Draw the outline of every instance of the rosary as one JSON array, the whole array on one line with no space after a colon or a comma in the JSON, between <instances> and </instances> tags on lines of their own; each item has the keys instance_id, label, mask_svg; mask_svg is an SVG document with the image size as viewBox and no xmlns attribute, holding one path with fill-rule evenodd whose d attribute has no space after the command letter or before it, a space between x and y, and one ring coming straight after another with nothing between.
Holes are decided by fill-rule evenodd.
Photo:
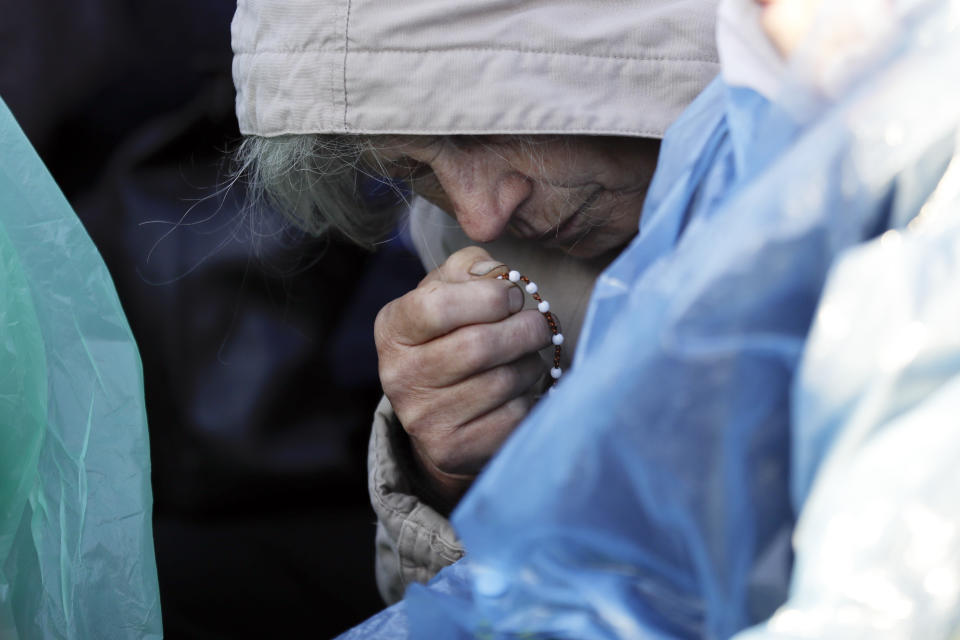
<instances>
[{"instance_id":1,"label":"rosary","mask_svg":"<svg viewBox=\"0 0 960 640\"><path fill-rule=\"evenodd\" d=\"M551 386L555 385L563 373L560 365L562 346L565 337L560 332L556 319L551 312L549 302L543 299L538 292L538 285L515 270L510 270L508 274L497 276L497 279L506 279L513 283L523 282L525 291L538 303L538 309L545 317L552 333L552 341L554 349L553 367L549 370L552 378Z\"/></svg>"}]
</instances>

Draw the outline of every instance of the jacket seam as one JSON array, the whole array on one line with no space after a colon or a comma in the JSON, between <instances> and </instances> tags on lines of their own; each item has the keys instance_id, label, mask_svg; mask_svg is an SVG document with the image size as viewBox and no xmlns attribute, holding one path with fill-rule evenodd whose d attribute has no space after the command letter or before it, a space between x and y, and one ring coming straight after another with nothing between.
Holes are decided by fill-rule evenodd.
<instances>
[{"instance_id":1,"label":"jacket seam","mask_svg":"<svg viewBox=\"0 0 960 640\"><path fill-rule=\"evenodd\" d=\"M508 52L524 54L600 59L660 62L691 62L719 64L718 59L689 57L595 54L539 49L504 47L444 47L440 48L353 48L352 53L373 54L419 54L453 52ZM274 55L316 53L343 53L346 60L346 41L343 48L294 48L239 50L235 52L236 57L262 54Z\"/></svg>"},{"instance_id":2,"label":"jacket seam","mask_svg":"<svg viewBox=\"0 0 960 640\"><path fill-rule=\"evenodd\" d=\"M348 0L346 10L344 34L343 57L343 97L344 101L343 122L344 130L349 128L347 123L349 100L348 102L347 79L347 59L349 51L349 29L352 4L352 0Z\"/></svg>"},{"instance_id":3,"label":"jacket seam","mask_svg":"<svg viewBox=\"0 0 960 640\"><path fill-rule=\"evenodd\" d=\"M405 509L399 508L392 504L387 499L382 490L383 485L389 485L389 480L383 476L387 475L383 470L383 452L381 448L377 446L376 457L377 467L374 472L374 483L372 495L379 507L384 511L386 515L403 520L414 510L410 508Z\"/></svg>"},{"instance_id":4,"label":"jacket seam","mask_svg":"<svg viewBox=\"0 0 960 640\"><path fill-rule=\"evenodd\" d=\"M375 479L372 493L372 497L383 512L384 517L382 521L388 533L393 535L388 519L400 522L396 530L396 547L397 559L401 565L406 564L403 558L410 558L409 554L403 554L404 541L412 534L415 539L422 535L426 535L431 547L441 552L446 551L451 555L462 555L463 551L462 546L457 541L449 542L437 527L428 527L416 520L415 515L418 511L423 509L424 505L418 501L407 508L399 508L393 504L383 492L382 488L390 484L385 475L383 461L385 451L383 447L375 446L375 456L377 467L374 472ZM416 566L424 567L423 562L416 562Z\"/></svg>"},{"instance_id":5,"label":"jacket seam","mask_svg":"<svg viewBox=\"0 0 960 640\"><path fill-rule=\"evenodd\" d=\"M412 568L429 568L429 560L425 561L415 551L417 546L416 541L425 538L429 547L443 556L445 550L452 556L463 553L461 545L448 543L443 537L439 530L424 525L416 520L414 516L417 512L422 509L423 505L419 505L410 512L410 516L403 521L397 541L397 548L399 557L402 564ZM400 551L408 544L414 553L404 553ZM413 541L409 541L412 535Z\"/></svg>"},{"instance_id":6,"label":"jacket seam","mask_svg":"<svg viewBox=\"0 0 960 640\"><path fill-rule=\"evenodd\" d=\"M427 535L433 547L440 546L454 554L463 552L462 546L455 542L448 542L440 530L435 527L429 527L416 520L415 514L425 506L418 502L413 504L411 508L399 508L391 504L389 500L380 491L381 483L377 482L373 497L388 517L399 520L397 543L398 552L402 545L401 541L411 534L417 537L422 533ZM389 532L390 527L388 523L384 521L384 525ZM380 452L378 451L377 458L380 463Z\"/></svg>"},{"instance_id":7,"label":"jacket seam","mask_svg":"<svg viewBox=\"0 0 960 640\"><path fill-rule=\"evenodd\" d=\"M503 127L485 130L475 129L458 129L456 134L473 135L481 135L493 133L506 135L513 134L573 134L596 135L612 135L621 134L639 137L663 138L663 130L626 128L618 129L602 127L591 129L570 129L548 128L541 129L521 128L516 129ZM315 135L319 133L342 133L378 135L382 133L428 135L447 135L451 133L447 130L394 127L384 127L373 129L348 127L344 129L333 130L322 127L318 127L307 130L279 129L275 132L265 133L244 133L244 135L255 135L263 137L272 137L286 135Z\"/></svg>"},{"instance_id":8,"label":"jacket seam","mask_svg":"<svg viewBox=\"0 0 960 640\"><path fill-rule=\"evenodd\" d=\"M384 449L382 445L379 441L380 437L375 428L374 433L374 437L378 439L374 448L376 464L374 471L374 480L372 488L371 497L376 500L377 505L390 515L396 515L403 514L404 510L399 509L387 503L386 499L381 490L384 485L389 483L385 472L383 463ZM379 420L382 417L385 422L389 419L385 416L381 416L378 411L375 419ZM406 509L406 513L409 513L410 509Z\"/></svg>"}]
</instances>

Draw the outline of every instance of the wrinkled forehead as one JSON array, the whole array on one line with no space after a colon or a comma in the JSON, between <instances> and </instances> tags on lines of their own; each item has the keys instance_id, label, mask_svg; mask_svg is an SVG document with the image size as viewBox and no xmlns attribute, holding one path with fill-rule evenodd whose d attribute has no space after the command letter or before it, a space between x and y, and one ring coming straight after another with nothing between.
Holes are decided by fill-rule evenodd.
<instances>
[{"instance_id":1,"label":"wrinkled forehead","mask_svg":"<svg viewBox=\"0 0 960 640\"><path fill-rule=\"evenodd\" d=\"M456 134L577 133L658 137L718 71L714 40L715 0L582 1L564 0L468 0L239 0L232 26L237 114L242 133L265 136L305 133L424 134Z\"/></svg>"}]
</instances>

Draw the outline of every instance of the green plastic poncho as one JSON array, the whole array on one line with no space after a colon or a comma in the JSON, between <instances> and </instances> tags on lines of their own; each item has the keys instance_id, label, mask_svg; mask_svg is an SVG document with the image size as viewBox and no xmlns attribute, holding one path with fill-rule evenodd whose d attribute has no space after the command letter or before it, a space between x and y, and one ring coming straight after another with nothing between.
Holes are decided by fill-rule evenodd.
<instances>
[{"instance_id":1,"label":"green plastic poncho","mask_svg":"<svg viewBox=\"0 0 960 640\"><path fill-rule=\"evenodd\" d=\"M152 534L149 448L139 355L110 276L90 238L5 105L0 101L0 406L0 637L4 640L158 638L162 637L159 597Z\"/></svg>"}]
</instances>

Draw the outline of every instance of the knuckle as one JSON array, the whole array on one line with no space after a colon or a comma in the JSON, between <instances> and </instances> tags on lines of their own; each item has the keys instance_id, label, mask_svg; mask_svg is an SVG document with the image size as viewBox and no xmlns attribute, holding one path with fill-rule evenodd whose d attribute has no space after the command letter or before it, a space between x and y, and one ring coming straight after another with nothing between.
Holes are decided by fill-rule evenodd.
<instances>
[{"instance_id":1,"label":"knuckle","mask_svg":"<svg viewBox=\"0 0 960 640\"><path fill-rule=\"evenodd\" d=\"M447 311L442 283L433 282L410 293L410 317L419 322L427 322L431 324L439 324L445 321Z\"/></svg>"},{"instance_id":2,"label":"knuckle","mask_svg":"<svg viewBox=\"0 0 960 640\"><path fill-rule=\"evenodd\" d=\"M397 340L398 336L391 319L392 314L388 307L394 303L389 303L378 313L374 323L374 339L378 361L378 374L383 388L386 392L397 388L402 378L404 368L403 363L405 356L403 347Z\"/></svg>"},{"instance_id":3,"label":"knuckle","mask_svg":"<svg viewBox=\"0 0 960 640\"><path fill-rule=\"evenodd\" d=\"M400 406L394 408L398 418L405 431L411 438L415 438L422 441L425 435L429 435L429 431L422 422L418 413L403 406L401 402Z\"/></svg>"},{"instance_id":4,"label":"knuckle","mask_svg":"<svg viewBox=\"0 0 960 640\"><path fill-rule=\"evenodd\" d=\"M431 281L411 292L419 295L430 296L436 295L445 284L441 281Z\"/></svg>"},{"instance_id":5,"label":"knuckle","mask_svg":"<svg viewBox=\"0 0 960 640\"><path fill-rule=\"evenodd\" d=\"M431 357L430 350L420 346L412 346L399 350L394 350L390 353L388 358L383 359L381 366L388 368L389 380L392 388L401 392L410 394L418 393L417 389L426 389L430 387L435 378L434 374L437 370L437 366L443 364L442 360L438 363L436 358Z\"/></svg>"},{"instance_id":6,"label":"knuckle","mask_svg":"<svg viewBox=\"0 0 960 640\"><path fill-rule=\"evenodd\" d=\"M428 379L430 370L426 364L422 348L417 346L407 347L393 346L378 352L378 372L381 384L385 394L395 403L395 398L402 400L416 392L418 384Z\"/></svg>"},{"instance_id":7,"label":"knuckle","mask_svg":"<svg viewBox=\"0 0 960 640\"><path fill-rule=\"evenodd\" d=\"M430 404L419 396L414 389L404 389L403 392L395 394L395 398L387 395L404 430L411 436L419 439L428 438L433 434L433 426L429 419L431 415Z\"/></svg>"},{"instance_id":8,"label":"knuckle","mask_svg":"<svg viewBox=\"0 0 960 640\"><path fill-rule=\"evenodd\" d=\"M484 367L490 358L492 343L490 336L491 331L489 325L469 325L458 330L457 340L456 357L461 366L469 370L476 370Z\"/></svg>"},{"instance_id":9,"label":"knuckle","mask_svg":"<svg viewBox=\"0 0 960 640\"><path fill-rule=\"evenodd\" d=\"M392 402L394 402L393 396L397 395L402 388L401 383L402 378L399 374L400 369L394 365L389 359L381 357L379 361L378 373L383 391Z\"/></svg>"},{"instance_id":10,"label":"knuckle","mask_svg":"<svg viewBox=\"0 0 960 640\"><path fill-rule=\"evenodd\" d=\"M415 328L421 316L419 310L422 305L423 294L420 289L414 289L401 297L393 300L384 305L377 314L374 320L374 337L378 350L394 345L407 343L416 335Z\"/></svg>"},{"instance_id":11,"label":"knuckle","mask_svg":"<svg viewBox=\"0 0 960 640\"><path fill-rule=\"evenodd\" d=\"M382 307L376 315L374 323L374 339L378 352L389 343L392 337L391 324L394 308L397 301L391 301Z\"/></svg>"}]
</instances>

